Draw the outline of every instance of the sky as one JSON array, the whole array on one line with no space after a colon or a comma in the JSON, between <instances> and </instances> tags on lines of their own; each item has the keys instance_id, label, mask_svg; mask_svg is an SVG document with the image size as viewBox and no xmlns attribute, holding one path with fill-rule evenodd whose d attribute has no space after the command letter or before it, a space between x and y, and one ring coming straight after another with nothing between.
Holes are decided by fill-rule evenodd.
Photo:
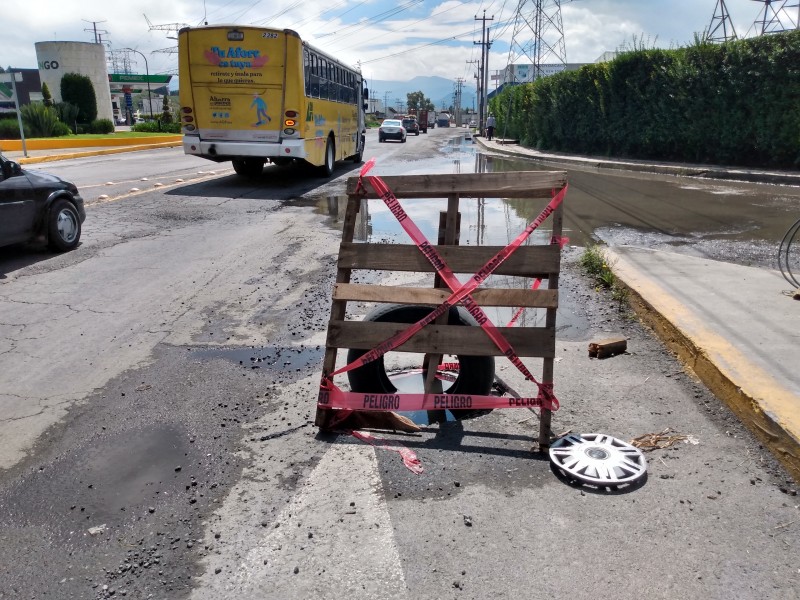
<instances>
[{"instance_id":1,"label":"sky","mask_svg":"<svg viewBox=\"0 0 800 600\"><path fill-rule=\"evenodd\" d=\"M132 47L146 56L148 72L177 74L177 54L164 51L175 48L175 31L152 30L148 22L155 26L218 24L254 25L293 29L310 43L352 65L359 65L367 79L406 81L418 75L435 75L474 84L480 55L481 21L475 19L486 14L490 45L489 73L502 69L510 62L531 62L518 59L534 37L529 23L534 10L535 0L488 0L467 2L456 0L168 0L138 0L134 2L111 2L107 0L4 0L3 16L0 20L0 66L34 69L37 65L34 43L38 41L95 41L97 36L112 52ZM693 43L695 36L709 27L719 0L560 0L567 63L593 62L606 51L636 47L675 48ZM738 37L752 36L754 22L763 16L765 4L756 0L725 0ZM145 73L145 62L139 54L130 54L132 71ZM555 0L546 0L545 5L555 6ZM797 6L797 0L783 2Z\"/></svg>"}]
</instances>

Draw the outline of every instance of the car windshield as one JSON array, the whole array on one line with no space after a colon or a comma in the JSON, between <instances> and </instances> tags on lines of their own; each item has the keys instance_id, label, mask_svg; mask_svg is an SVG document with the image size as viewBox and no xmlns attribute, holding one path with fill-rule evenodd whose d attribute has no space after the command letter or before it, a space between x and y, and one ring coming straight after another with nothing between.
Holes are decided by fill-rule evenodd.
<instances>
[{"instance_id":1,"label":"car windshield","mask_svg":"<svg viewBox=\"0 0 800 600\"><path fill-rule=\"evenodd\" d=\"M404 119L403 122L403 124L413 124L416 122L415 119Z\"/></svg>"},{"instance_id":2,"label":"car windshield","mask_svg":"<svg viewBox=\"0 0 800 600\"><path fill-rule=\"evenodd\" d=\"M384 120L381 126L399 127L403 124L398 120Z\"/></svg>"}]
</instances>

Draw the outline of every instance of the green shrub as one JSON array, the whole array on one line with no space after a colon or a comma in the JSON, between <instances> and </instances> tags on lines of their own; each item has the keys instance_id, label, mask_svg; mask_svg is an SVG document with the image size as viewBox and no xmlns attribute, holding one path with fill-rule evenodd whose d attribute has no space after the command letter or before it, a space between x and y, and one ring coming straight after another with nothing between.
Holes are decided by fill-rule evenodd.
<instances>
[{"instance_id":1,"label":"green shrub","mask_svg":"<svg viewBox=\"0 0 800 600\"><path fill-rule=\"evenodd\" d=\"M131 129L135 132L159 133L177 134L181 133L181 126L179 122L166 123L162 123L157 120L140 122L133 125Z\"/></svg>"},{"instance_id":2,"label":"green shrub","mask_svg":"<svg viewBox=\"0 0 800 600\"><path fill-rule=\"evenodd\" d=\"M115 127L112 121L108 119L96 119L89 125L88 129L91 133L98 134L107 134L115 132Z\"/></svg>"},{"instance_id":3,"label":"green shrub","mask_svg":"<svg viewBox=\"0 0 800 600\"><path fill-rule=\"evenodd\" d=\"M54 109L55 109L61 122L66 124L73 130L75 130L79 111L78 107L68 102L61 102L54 105Z\"/></svg>"},{"instance_id":4,"label":"green shrub","mask_svg":"<svg viewBox=\"0 0 800 600\"><path fill-rule=\"evenodd\" d=\"M56 110L41 103L36 102L20 107L23 122L30 130L31 137L53 137L59 121Z\"/></svg>"},{"instance_id":5,"label":"green shrub","mask_svg":"<svg viewBox=\"0 0 800 600\"><path fill-rule=\"evenodd\" d=\"M539 79L531 83L506 87L490 101L490 110L496 115L498 136L519 139L522 144L545 150L761 167L797 168L800 164L800 78L800 31L795 31L716 44L697 40L689 47L667 50L650 48L640 41L610 62L594 64Z\"/></svg>"},{"instance_id":6,"label":"green shrub","mask_svg":"<svg viewBox=\"0 0 800 600\"><path fill-rule=\"evenodd\" d=\"M97 118L97 103L95 91L91 81L89 77L75 73L66 73L61 80L61 96L64 101L76 105L79 109L79 113L78 117L82 123L90 123Z\"/></svg>"},{"instance_id":7,"label":"green shrub","mask_svg":"<svg viewBox=\"0 0 800 600\"><path fill-rule=\"evenodd\" d=\"M15 116L13 119L6 118L0 119L0 139L20 139L20 134L18 120ZM23 125L24 132L27 138L29 134L28 128Z\"/></svg>"},{"instance_id":8,"label":"green shrub","mask_svg":"<svg viewBox=\"0 0 800 600\"><path fill-rule=\"evenodd\" d=\"M72 134L71 128L66 124L60 121L58 121L54 126L52 134L53 137L59 137L68 136Z\"/></svg>"}]
</instances>

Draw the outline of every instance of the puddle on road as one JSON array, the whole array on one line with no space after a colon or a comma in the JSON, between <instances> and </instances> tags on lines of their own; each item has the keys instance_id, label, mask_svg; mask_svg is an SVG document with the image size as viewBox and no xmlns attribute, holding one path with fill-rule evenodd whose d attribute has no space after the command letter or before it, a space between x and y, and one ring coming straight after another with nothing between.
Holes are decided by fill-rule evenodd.
<instances>
[{"instance_id":1,"label":"puddle on road","mask_svg":"<svg viewBox=\"0 0 800 600\"><path fill-rule=\"evenodd\" d=\"M320 365L324 354L324 348L320 346L308 347L303 346L293 347L283 347L270 346L259 348L204 348L191 350L192 356L201 360L223 359L250 370L263 369L280 372L297 371Z\"/></svg>"},{"instance_id":2,"label":"puddle on road","mask_svg":"<svg viewBox=\"0 0 800 600\"><path fill-rule=\"evenodd\" d=\"M466 198L460 201L461 225L459 244L467 246L506 246L517 237L548 203L547 199ZM442 158L429 160L419 163L403 163L402 173L393 173L391 164L384 174L411 176L433 172L469 173L511 170L538 170L529 163L520 162L516 164L479 152L466 132L456 132L440 149ZM362 200L354 231L354 242L410 244L408 236L383 202ZM401 204L428 240L436 239L438 234L439 213L447 209L447 199L404 199ZM338 231L342 230L348 197L341 195L316 199L315 212L329 217L327 224ZM577 331L585 329L586 324L569 315L576 311L560 311L558 335L561 340L583 335ZM534 280L492 274L485 284L486 287L530 288ZM548 219L526 240L525 245L547 245L552 237L552 222ZM517 324L523 326L544 326L546 311L542 309L524 310ZM494 324L505 325L514 316L515 309L507 307L488 307L485 311ZM572 238L576 232L565 229L564 234L570 238L570 244L585 244L589 241L580 234L577 242ZM456 274L461 281L466 281L472 274ZM568 299L563 299L561 304L567 308ZM433 286L433 275L429 282Z\"/></svg>"},{"instance_id":3,"label":"puddle on road","mask_svg":"<svg viewBox=\"0 0 800 600\"><path fill-rule=\"evenodd\" d=\"M102 440L92 450L86 462L86 471L81 480L92 483L100 482L82 505L97 524L119 516L120 511L153 503L156 495L174 487L175 478L183 480L190 478L177 470L177 465L186 465L186 435L169 426L155 426L150 429L124 431Z\"/></svg>"}]
</instances>

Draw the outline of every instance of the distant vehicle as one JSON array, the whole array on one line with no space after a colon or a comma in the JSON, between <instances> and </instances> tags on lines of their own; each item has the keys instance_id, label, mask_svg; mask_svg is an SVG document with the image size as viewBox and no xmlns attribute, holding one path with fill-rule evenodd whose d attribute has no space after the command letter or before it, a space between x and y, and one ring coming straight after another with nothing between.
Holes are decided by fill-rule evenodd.
<instances>
[{"instance_id":1,"label":"distant vehicle","mask_svg":"<svg viewBox=\"0 0 800 600\"><path fill-rule=\"evenodd\" d=\"M402 118L402 124L408 134L413 134L419 137L420 131L420 127L416 117L412 116L407 116Z\"/></svg>"},{"instance_id":2,"label":"distant vehicle","mask_svg":"<svg viewBox=\"0 0 800 600\"><path fill-rule=\"evenodd\" d=\"M440 127L450 127L450 114L443 112L438 115L437 120L437 125Z\"/></svg>"},{"instance_id":3,"label":"distant vehicle","mask_svg":"<svg viewBox=\"0 0 800 600\"><path fill-rule=\"evenodd\" d=\"M425 109L420 109L418 113L417 118L419 124L419 128L422 133L426 133L429 126L429 111Z\"/></svg>"},{"instance_id":4,"label":"distant vehicle","mask_svg":"<svg viewBox=\"0 0 800 600\"><path fill-rule=\"evenodd\" d=\"M24 170L16 163L0 155L0 246L30 241L41 238L46 240L51 249L61 252L72 250L78 245L81 233L81 225L85 218L84 202L75 185L52 175L33 170Z\"/></svg>"},{"instance_id":5,"label":"distant vehicle","mask_svg":"<svg viewBox=\"0 0 800 600\"><path fill-rule=\"evenodd\" d=\"M402 121L398 119L385 119L382 123L379 129L379 142L382 143L388 139L394 139L402 142L406 142L407 134L406 130L403 126Z\"/></svg>"},{"instance_id":6,"label":"distant vehicle","mask_svg":"<svg viewBox=\"0 0 800 600\"><path fill-rule=\"evenodd\" d=\"M477 125L476 121L472 120L469 123L469 128L476 128L477 126Z\"/></svg>"}]
</instances>

